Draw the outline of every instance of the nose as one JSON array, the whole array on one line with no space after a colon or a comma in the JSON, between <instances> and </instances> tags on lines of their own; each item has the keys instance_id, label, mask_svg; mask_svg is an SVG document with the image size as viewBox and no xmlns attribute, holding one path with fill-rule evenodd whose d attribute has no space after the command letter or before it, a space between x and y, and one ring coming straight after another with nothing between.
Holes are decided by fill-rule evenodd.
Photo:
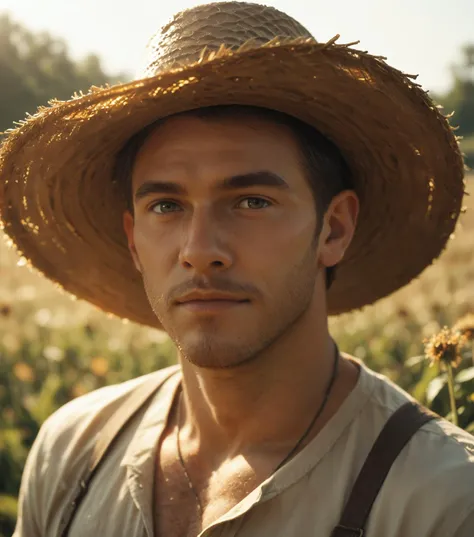
<instances>
[{"instance_id":1,"label":"nose","mask_svg":"<svg viewBox=\"0 0 474 537\"><path fill-rule=\"evenodd\" d=\"M193 269L198 273L204 273L211 272L215 270L224 270L229 268L232 264L232 257L228 245L224 239L224 231L222 222L220 226L217 218L214 217L209 210L203 208L194 210L192 215L185 225L183 232L183 241L181 246L179 259L182 266L187 269Z\"/></svg>"}]
</instances>

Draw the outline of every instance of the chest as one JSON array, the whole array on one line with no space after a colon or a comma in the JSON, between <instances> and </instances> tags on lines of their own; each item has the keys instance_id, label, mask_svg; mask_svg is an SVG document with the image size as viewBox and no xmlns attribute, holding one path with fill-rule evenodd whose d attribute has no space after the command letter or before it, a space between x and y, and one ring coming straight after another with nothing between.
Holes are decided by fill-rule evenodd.
<instances>
[{"instance_id":1,"label":"chest","mask_svg":"<svg viewBox=\"0 0 474 537\"><path fill-rule=\"evenodd\" d=\"M251 492L261 481L261 477L247 465L233 461L206 475L202 473L188 461L184 468L177 454L176 443L176 438L172 434L163 440L156 458L154 481L154 531L155 537L196 537L203 530L229 511ZM197 492L202 509L202 514L196 496Z\"/></svg>"},{"instance_id":2,"label":"chest","mask_svg":"<svg viewBox=\"0 0 474 537\"><path fill-rule=\"evenodd\" d=\"M177 458L175 438L162 443L155 456L139 471L119 464L124 454L117 452L106 458L80 507L70 532L70 537L115 537L123 535L130 537L196 537L200 532L230 510L262 482L267 476L254 476L242 467L235 469L223 468L204 483L196 484L204 504L204 515L201 522L195 499ZM370 446L359 434L354 434L333 446L332 450L311 470L269 499L259 501L254 497L249 511L232 522L219 525L210 533L210 537L328 537L340 518L344 502L352 488L356 473L353 469L361 467ZM412 537L431 534L422 523L428 522L419 514L419 505L413 501L413 487L420 490L419 470L411 466L406 470L396 468L390 473L372 512L367 537ZM68 478L61 487L52 487L51 495L44 497L49 506L45 511L50 513L45 523L43 535L56 535L63 504L72 480ZM446 508L433 509L429 500L429 514L432 524L455 524L456 520L446 516ZM429 498L431 491L425 490L423 496ZM191 478L197 474L191 465ZM459 511L452 509L453 516ZM394 490L397 500L394 504Z\"/></svg>"}]
</instances>

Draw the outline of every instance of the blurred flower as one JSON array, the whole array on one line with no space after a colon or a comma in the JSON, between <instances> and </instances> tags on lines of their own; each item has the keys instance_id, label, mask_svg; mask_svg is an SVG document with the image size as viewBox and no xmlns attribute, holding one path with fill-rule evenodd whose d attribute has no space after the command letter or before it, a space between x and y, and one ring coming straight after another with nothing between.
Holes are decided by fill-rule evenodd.
<instances>
[{"instance_id":1,"label":"blurred flower","mask_svg":"<svg viewBox=\"0 0 474 537\"><path fill-rule=\"evenodd\" d=\"M112 351L116 351L120 349L123 349L125 346L124 342L117 338L110 338L107 342L107 346L108 350Z\"/></svg>"},{"instance_id":2,"label":"blurred flower","mask_svg":"<svg viewBox=\"0 0 474 537\"><path fill-rule=\"evenodd\" d=\"M54 314L49 321L48 326L54 329L62 328L68 324L71 324L71 315L67 313L62 309L55 308Z\"/></svg>"},{"instance_id":3,"label":"blurred flower","mask_svg":"<svg viewBox=\"0 0 474 537\"><path fill-rule=\"evenodd\" d=\"M1 304L3 305L0 305L0 316L4 317L8 317L11 313L12 310L10 305L5 304Z\"/></svg>"},{"instance_id":4,"label":"blurred flower","mask_svg":"<svg viewBox=\"0 0 474 537\"><path fill-rule=\"evenodd\" d=\"M441 331L430 338L424 340L425 346L425 354L433 363L437 362L441 364L457 367L461 361L460 348L462 341L460 334L444 327Z\"/></svg>"},{"instance_id":5,"label":"blurred flower","mask_svg":"<svg viewBox=\"0 0 474 537\"><path fill-rule=\"evenodd\" d=\"M87 393L88 390L81 384L79 383L77 384L76 384L72 387L71 392L72 397L79 397Z\"/></svg>"},{"instance_id":6,"label":"blurred flower","mask_svg":"<svg viewBox=\"0 0 474 537\"><path fill-rule=\"evenodd\" d=\"M410 316L409 310L403 307L400 307L397 312L398 317L399 317L404 320L409 318Z\"/></svg>"},{"instance_id":7,"label":"blurred flower","mask_svg":"<svg viewBox=\"0 0 474 537\"><path fill-rule=\"evenodd\" d=\"M453 331L459 333L464 340L469 340L474 341L474 314L470 313L459 319L453 327Z\"/></svg>"},{"instance_id":8,"label":"blurred flower","mask_svg":"<svg viewBox=\"0 0 474 537\"><path fill-rule=\"evenodd\" d=\"M435 333L439 331L441 327L440 326L438 322L433 320L429 320L420 327L421 328L422 336L428 339L430 335Z\"/></svg>"},{"instance_id":9,"label":"blurred flower","mask_svg":"<svg viewBox=\"0 0 474 537\"><path fill-rule=\"evenodd\" d=\"M149 342L154 343L158 343L160 344L168 341L169 337L167 333L163 331L157 330L150 330L147 332L148 340Z\"/></svg>"},{"instance_id":10,"label":"blurred flower","mask_svg":"<svg viewBox=\"0 0 474 537\"><path fill-rule=\"evenodd\" d=\"M58 347L54 346L46 346L43 350L43 354L46 359L57 362L62 360L64 357L64 351Z\"/></svg>"},{"instance_id":11,"label":"blurred flower","mask_svg":"<svg viewBox=\"0 0 474 537\"><path fill-rule=\"evenodd\" d=\"M36 324L42 327L46 327L49 323L51 319L52 316L50 310L44 308L37 311L34 317Z\"/></svg>"},{"instance_id":12,"label":"blurred flower","mask_svg":"<svg viewBox=\"0 0 474 537\"><path fill-rule=\"evenodd\" d=\"M19 340L18 334L8 333L4 335L2 335L2 344L4 348L8 351L13 353L18 351L21 345L20 338Z\"/></svg>"},{"instance_id":13,"label":"blurred flower","mask_svg":"<svg viewBox=\"0 0 474 537\"><path fill-rule=\"evenodd\" d=\"M13 370L14 374L20 381L25 382L31 382L35 379L35 375L33 369L27 364L23 362L19 362L14 365Z\"/></svg>"},{"instance_id":14,"label":"blurred flower","mask_svg":"<svg viewBox=\"0 0 474 537\"><path fill-rule=\"evenodd\" d=\"M93 373L97 376L101 377L106 375L109 369L109 364L107 359L103 357L96 357L91 360L90 368L92 372Z\"/></svg>"},{"instance_id":15,"label":"blurred flower","mask_svg":"<svg viewBox=\"0 0 474 537\"><path fill-rule=\"evenodd\" d=\"M360 345L356 347L354 351L354 356L359 359L362 360L364 360L367 356L367 348L362 345Z\"/></svg>"},{"instance_id":16,"label":"blurred flower","mask_svg":"<svg viewBox=\"0 0 474 537\"><path fill-rule=\"evenodd\" d=\"M23 398L23 404L27 410L31 411L37 404L38 400L37 396L34 396L30 394Z\"/></svg>"},{"instance_id":17,"label":"blurred flower","mask_svg":"<svg viewBox=\"0 0 474 537\"><path fill-rule=\"evenodd\" d=\"M36 298L37 292L37 288L36 290L35 286L29 285L24 285L19 288L17 292L17 296L20 300L24 300L27 301L32 300Z\"/></svg>"}]
</instances>

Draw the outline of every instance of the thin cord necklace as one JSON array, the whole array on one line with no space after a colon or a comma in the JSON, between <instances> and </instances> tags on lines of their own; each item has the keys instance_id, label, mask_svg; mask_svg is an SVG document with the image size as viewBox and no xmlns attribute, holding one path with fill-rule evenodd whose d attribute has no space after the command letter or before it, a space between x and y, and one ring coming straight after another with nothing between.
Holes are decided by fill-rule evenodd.
<instances>
[{"instance_id":1,"label":"thin cord necklace","mask_svg":"<svg viewBox=\"0 0 474 537\"><path fill-rule=\"evenodd\" d=\"M326 406L337 377L340 354L336 343L335 345L335 352L332 373L327 386L323 400L316 412L309 425L295 445L275 469L273 473L274 473L284 465L295 454L309 434L318 418L319 418ZM178 427L176 438L178 458L181 466L188 482L188 485L195 497L199 511L200 516L202 517L202 506L200 498L192 482L185 465L181 450L179 434L180 434L181 414L181 407L182 391L181 389L178 404L177 428Z\"/></svg>"}]
</instances>

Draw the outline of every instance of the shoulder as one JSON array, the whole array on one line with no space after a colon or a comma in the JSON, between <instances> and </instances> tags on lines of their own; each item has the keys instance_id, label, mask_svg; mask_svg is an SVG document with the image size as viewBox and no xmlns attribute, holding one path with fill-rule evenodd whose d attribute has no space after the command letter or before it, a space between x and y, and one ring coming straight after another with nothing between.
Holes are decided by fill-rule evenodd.
<instances>
[{"instance_id":1,"label":"shoulder","mask_svg":"<svg viewBox=\"0 0 474 537\"><path fill-rule=\"evenodd\" d=\"M457 536L464 537L464 533L456 533L457 528L474 518L474 437L446 420L440 418L429 422L417 431L396 459L387 477L374 507L374 523L378 519L377 532L383 531L387 535L391 535L390 530L384 527L384 521L397 519L395 526L404 527L403 532L393 535L446 537ZM381 375L368 372L371 377L372 389L369 401L370 413L381 428L395 411L408 401L413 401L412 397ZM474 535L474 526L469 533Z\"/></svg>"},{"instance_id":2,"label":"shoulder","mask_svg":"<svg viewBox=\"0 0 474 537\"><path fill-rule=\"evenodd\" d=\"M122 383L101 388L70 401L59 409L46 420L41 429L38 441L46 459L54 457L59 451L66 460L71 451L76 451L80 453L88 452L96 440L98 435L113 414L134 390L146 383L150 379L154 379L159 387L160 380L168 378L172 374L179 370L179 366L173 366Z\"/></svg>"},{"instance_id":3,"label":"shoulder","mask_svg":"<svg viewBox=\"0 0 474 537\"><path fill-rule=\"evenodd\" d=\"M422 454L424 460L436 459L438 463L437 468L452 468L458 465L466 466L469 471L474 471L474 436L455 426L444 418L438 417L424 425L415 433L397 460L397 463L404 460L407 465L416 463L416 467L420 472L425 466L419 458ZM391 416L401 407L408 402L416 402L414 398L398 386L382 375L370 371L365 368L365 374L371 377L367 384L371 384L369 402L371 416L378 425L376 428L378 433ZM430 473L437 471L433 468Z\"/></svg>"},{"instance_id":4,"label":"shoulder","mask_svg":"<svg viewBox=\"0 0 474 537\"><path fill-rule=\"evenodd\" d=\"M474 437L466 432L443 419L439 418L423 426L413 437L398 458L394 467L396 478L403 480L408 485L405 489L415 496L423 496L432 500L434 506L438 500L441 506L450 503L458 506L467 501L474 509ZM449 498L446 497L446 489L450 489Z\"/></svg>"},{"instance_id":5,"label":"shoulder","mask_svg":"<svg viewBox=\"0 0 474 537\"><path fill-rule=\"evenodd\" d=\"M84 429L95 429L100 430L103 423L109 419L111 415L125 400L133 391L151 379L156 379L158 388L160 379L164 379L179 369L176 365L118 384L103 387L74 399L64 405L49 417L43 425L44 432L43 441L58 439L62 436L67 436L74 432Z\"/></svg>"},{"instance_id":6,"label":"shoulder","mask_svg":"<svg viewBox=\"0 0 474 537\"><path fill-rule=\"evenodd\" d=\"M100 433L109 419L131 393L150 379L156 379L157 389L162 378L164 380L179 370L179 366L173 366L120 384L104 387L77 398L64 405L48 418L42 426L29 454L22 478L20 494L18 528L46 528L49 522L49 516L57 510L70 489L72 483L76 482L88 463L90 455ZM22 530L18 529L18 535L23 535Z\"/></svg>"},{"instance_id":7,"label":"shoulder","mask_svg":"<svg viewBox=\"0 0 474 537\"><path fill-rule=\"evenodd\" d=\"M474 437L443 419L439 419L423 426L402 451L390 471L381 493L379 505L382 511L390 511L398 520L397 524L405 529L403 535L443 537L474 535L474 525L470 529L469 533L458 533L459 529L469 518L470 524L474 523Z\"/></svg>"}]
</instances>

